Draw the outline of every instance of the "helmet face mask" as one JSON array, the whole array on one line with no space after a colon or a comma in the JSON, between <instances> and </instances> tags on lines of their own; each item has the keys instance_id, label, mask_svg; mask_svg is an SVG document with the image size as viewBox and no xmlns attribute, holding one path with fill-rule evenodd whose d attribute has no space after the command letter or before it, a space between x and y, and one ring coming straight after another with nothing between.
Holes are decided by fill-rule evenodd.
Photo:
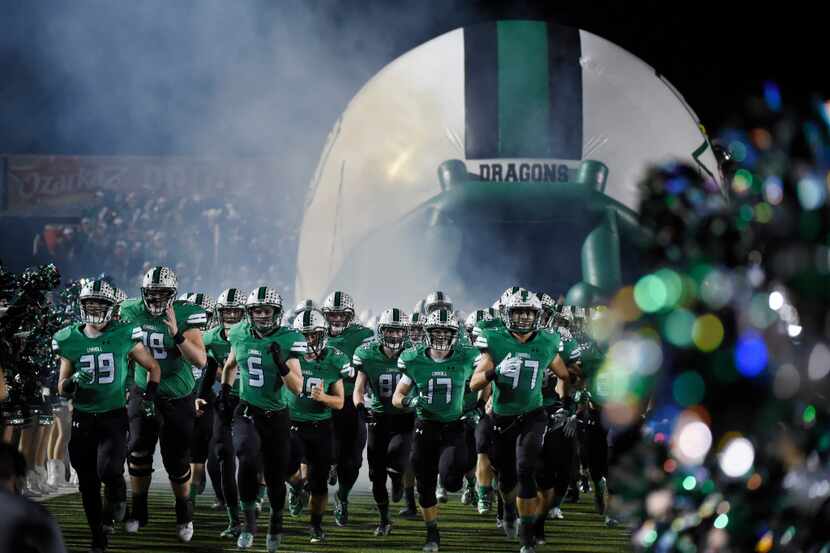
<instances>
[{"instance_id":1,"label":"helmet face mask","mask_svg":"<svg viewBox=\"0 0 830 553\"><path fill-rule=\"evenodd\" d=\"M350 311L336 311L330 310L325 312L325 315L330 328L331 335L336 336L342 333L345 329L350 324L354 317L354 313Z\"/></svg>"},{"instance_id":2,"label":"helmet face mask","mask_svg":"<svg viewBox=\"0 0 830 553\"><path fill-rule=\"evenodd\" d=\"M436 351L447 351L451 350L456 341L457 331L447 328L434 328L427 331L427 337L430 348Z\"/></svg>"},{"instance_id":3,"label":"helmet face mask","mask_svg":"<svg viewBox=\"0 0 830 553\"><path fill-rule=\"evenodd\" d=\"M247 315L252 326L258 331L267 333L274 329L279 323L281 316L279 309L273 306L264 304L257 304L247 306Z\"/></svg>"},{"instance_id":4,"label":"helmet face mask","mask_svg":"<svg viewBox=\"0 0 830 553\"><path fill-rule=\"evenodd\" d=\"M246 301L245 306L246 314L249 322L253 329L262 334L269 334L280 327L282 316L282 299L278 293L273 289L265 286L261 286L252 290Z\"/></svg>"},{"instance_id":5,"label":"helmet face mask","mask_svg":"<svg viewBox=\"0 0 830 553\"><path fill-rule=\"evenodd\" d=\"M338 336L351 324L355 317L355 307L354 302L350 295L341 291L334 291L325 300L322 307L322 311L326 318L329 326L329 332L330 336Z\"/></svg>"},{"instance_id":6,"label":"helmet face mask","mask_svg":"<svg viewBox=\"0 0 830 553\"><path fill-rule=\"evenodd\" d=\"M308 352L317 357L326 348L327 342L327 330L320 328L318 328L310 331L302 332L306 340Z\"/></svg>"},{"instance_id":7,"label":"helmet face mask","mask_svg":"<svg viewBox=\"0 0 830 553\"><path fill-rule=\"evenodd\" d=\"M158 266L149 270L143 277L141 291L143 301L146 309L151 316L158 317L163 315L167 308L171 306L175 298L177 287L177 279L175 274L171 269L162 266Z\"/></svg>"},{"instance_id":8,"label":"helmet face mask","mask_svg":"<svg viewBox=\"0 0 830 553\"><path fill-rule=\"evenodd\" d=\"M173 288L142 288L142 297L147 311L153 316L157 317L163 315L167 308L171 306L174 300L176 290Z\"/></svg>"},{"instance_id":9,"label":"helmet face mask","mask_svg":"<svg viewBox=\"0 0 830 553\"><path fill-rule=\"evenodd\" d=\"M396 353L403 350L407 333L405 328L389 326L382 326L378 325L379 335L379 339L383 346Z\"/></svg>"},{"instance_id":10,"label":"helmet face mask","mask_svg":"<svg viewBox=\"0 0 830 553\"><path fill-rule=\"evenodd\" d=\"M535 309L526 307L517 307L513 308L508 308L509 330L521 333L528 333L534 331L539 327L541 320L539 311Z\"/></svg>"},{"instance_id":11,"label":"helmet face mask","mask_svg":"<svg viewBox=\"0 0 830 553\"><path fill-rule=\"evenodd\" d=\"M504 324L509 331L520 335L532 333L538 329L541 321L542 303L538 296L525 289L520 289L509 296L503 307L504 319Z\"/></svg>"},{"instance_id":12,"label":"helmet face mask","mask_svg":"<svg viewBox=\"0 0 830 553\"><path fill-rule=\"evenodd\" d=\"M455 316L451 311L444 309L440 309L430 314L424 324L425 336L425 340L427 347L431 350L438 352L446 352L451 351L458 339L459 324Z\"/></svg>"},{"instance_id":13,"label":"helmet face mask","mask_svg":"<svg viewBox=\"0 0 830 553\"><path fill-rule=\"evenodd\" d=\"M243 293L237 288L226 288L219 296L216 302L215 314L217 322L226 329L240 322L245 316L245 302Z\"/></svg>"},{"instance_id":14,"label":"helmet face mask","mask_svg":"<svg viewBox=\"0 0 830 553\"><path fill-rule=\"evenodd\" d=\"M111 319L113 314L114 302L109 302L101 298L91 298L89 299L84 299L80 301L81 310L81 318L85 324L97 326L105 326Z\"/></svg>"},{"instance_id":15,"label":"helmet face mask","mask_svg":"<svg viewBox=\"0 0 830 553\"><path fill-rule=\"evenodd\" d=\"M97 280L86 282L82 287L79 298L81 320L86 324L102 328L108 324L112 319L116 304L115 290L105 281Z\"/></svg>"},{"instance_id":16,"label":"helmet face mask","mask_svg":"<svg viewBox=\"0 0 830 553\"><path fill-rule=\"evenodd\" d=\"M319 310L313 309L303 311L295 316L292 325L295 330L303 334L306 340L308 354L317 357L323 353L327 347L328 329L325 316Z\"/></svg>"},{"instance_id":17,"label":"helmet face mask","mask_svg":"<svg viewBox=\"0 0 830 553\"><path fill-rule=\"evenodd\" d=\"M376 330L378 338L382 346L396 355L403 350L406 342L409 324L410 322L408 316L401 310L397 308L390 308L383 311L378 319Z\"/></svg>"},{"instance_id":18,"label":"helmet face mask","mask_svg":"<svg viewBox=\"0 0 830 553\"><path fill-rule=\"evenodd\" d=\"M219 323L228 328L241 321L245 315L245 309L241 307L217 307L216 312Z\"/></svg>"}]
</instances>

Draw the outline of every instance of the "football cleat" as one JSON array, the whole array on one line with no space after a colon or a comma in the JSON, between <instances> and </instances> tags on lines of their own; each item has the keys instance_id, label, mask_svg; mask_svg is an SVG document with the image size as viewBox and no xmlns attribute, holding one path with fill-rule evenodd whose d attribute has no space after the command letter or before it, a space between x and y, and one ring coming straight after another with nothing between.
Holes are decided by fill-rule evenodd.
<instances>
[{"instance_id":1,"label":"football cleat","mask_svg":"<svg viewBox=\"0 0 830 553\"><path fill-rule=\"evenodd\" d=\"M243 531L239 535L237 541L237 547L240 549L248 549L252 547L254 540L254 534L249 532Z\"/></svg>"},{"instance_id":2,"label":"football cleat","mask_svg":"<svg viewBox=\"0 0 830 553\"><path fill-rule=\"evenodd\" d=\"M189 543L193 536L194 532L193 521L183 524L177 524L177 536L179 540L184 543Z\"/></svg>"}]
</instances>

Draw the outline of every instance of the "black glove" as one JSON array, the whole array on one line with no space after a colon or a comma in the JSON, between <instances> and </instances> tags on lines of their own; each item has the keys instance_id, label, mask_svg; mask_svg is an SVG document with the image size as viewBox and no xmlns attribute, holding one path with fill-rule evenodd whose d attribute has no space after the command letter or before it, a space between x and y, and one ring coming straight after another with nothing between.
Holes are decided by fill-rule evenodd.
<instances>
[{"instance_id":1,"label":"black glove","mask_svg":"<svg viewBox=\"0 0 830 553\"><path fill-rule=\"evenodd\" d=\"M281 348L278 343L272 341L269 347L269 352L281 376L281 377L285 377L290 371L284 360L282 355Z\"/></svg>"},{"instance_id":2,"label":"black glove","mask_svg":"<svg viewBox=\"0 0 830 553\"><path fill-rule=\"evenodd\" d=\"M145 391L142 393L142 397L140 405L140 408L146 418L153 418L156 413L155 401L159 384L158 382L148 381Z\"/></svg>"},{"instance_id":3,"label":"black glove","mask_svg":"<svg viewBox=\"0 0 830 553\"><path fill-rule=\"evenodd\" d=\"M222 384L221 389L216 399L216 408L221 419L224 424L230 424L233 416L233 404L231 400L231 386L228 384Z\"/></svg>"}]
</instances>

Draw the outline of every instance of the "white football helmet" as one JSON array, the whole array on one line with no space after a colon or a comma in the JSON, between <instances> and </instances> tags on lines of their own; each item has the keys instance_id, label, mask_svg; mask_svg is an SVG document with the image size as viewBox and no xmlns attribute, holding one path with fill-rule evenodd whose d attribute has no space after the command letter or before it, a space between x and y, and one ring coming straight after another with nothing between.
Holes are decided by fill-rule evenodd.
<instances>
[{"instance_id":1,"label":"white football helmet","mask_svg":"<svg viewBox=\"0 0 830 553\"><path fill-rule=\"evenodd\" d=\"M155 317L163 315L166 309L172 305L177 291L177 279L175 274L170 268L162 266L156 266L148 271L143 277L141 291L142 297L145 307L150 314Z\"/></svg>"},{"instance_id":2,"label":"white football helmet","mask_svg":"<svg viewBox=\"0 0 830 553\"><path fill-rule=\"evenodd\" d=\"M409 326L409 319L404 311L398 308L390 308L383 311L380 316L377 323L377 336L382 345L396 353L401 351L404 347Z\"/></svg>"},{"instance_id":3,"label":"white football helmet","mask_svg":"<svg viewBox=\"0 0 830 553\"><path fill-rule=\"evenodd\" d=\"M261 286L253 290L249 295L245 304L247 316L250 323L257 331L264 333L269 333L277 329L280 325L282 314L282 299L279 293L275 289L265 286ZM269 308L273 308L270 312L259 308Z\"/></svg>"},{"instance_id":4,"label":"white football helmet","mask_svg":"<svg viewBox=\"0 0 830 553\"><path fill-rule=\"evenodd\" d=\"M425 336L425 342L428 348L438 351L450 351L457 341L459 332L459 324L455 316L451 311L442 308L430 313L424 324Z\"/></svg>"},{"instance_id":5,"label":"white football helmet","mask_svg":"<svg viewBox=\"0 0 830 553\"><path fill-rule=\"evenodd\" d=\"M328 323L323 313L315 309L307 309L299 312L295 317L293 321L293 328L304 335L306 339L308 351L315 356L317 356L324 351L327 345L328 331Z\"/></svg>"},{"instance_id":6,"label":"white football helmet","mask_svg":"<svg viewBox=\"0 0 830 553\"><path fill-rule=\"evenodd\" d=\"M537 295L525 289L520 289L519 291L511 295L503 309L504 315L504 323L507 329L518 334L528 334L538 329L541 321L542 305L541 301Z\"/></svg>"},{"instance_id":7,"label":"white football helmet","mask_svg":"<svg viewBox=\"0 0 830 553\"><path fill-rule=\"evenodd\" d=\"M84 283L80 292L79 299L81 320L86 324L95 325L105 325L112 319L114 310L116 303L115 291L110 284L102 280L91 280Z\"/></svg>"},{"instance_id":8,"label":"white football helmet","mask_svg":"<svg viewBox=\"0 0 830 553\"><path fill-rule=\"evenodd\" d=\"M325 300L322 307L322 311L326 318L329 324L329 331L331 336L338 336L355 319L355 307L353 299L349 294L342 291L333 291Z\"/></svg>"}]
</instances>

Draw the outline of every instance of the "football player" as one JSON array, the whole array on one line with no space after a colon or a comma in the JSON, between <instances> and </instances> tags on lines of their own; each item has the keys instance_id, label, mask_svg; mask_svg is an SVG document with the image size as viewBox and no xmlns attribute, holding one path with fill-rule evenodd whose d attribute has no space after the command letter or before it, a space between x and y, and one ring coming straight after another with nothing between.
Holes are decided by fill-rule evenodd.
<instances>
[{"instance_id":1,"label":"football player","mask_svg":"<svg viewBox=\"0 0 830 553\"><path fill-rule=\"evenodd\" d=\"M357 373L353 401L368 423L368 436L367 457L373 496L379 512L379 523L375 531L375 536L387 536L391 531L389 512L389 495L386 487L387 475L392 479L392 501L399 502L404 492L404 477L411 472L410 459L412 434L414 426L414 414L411 409L401 409L392 405L392 397L402 374L398 366L398 357L404 349L408 322L406 314L398 308L385 309L380 316L377 328L377 340L358 347L353 356L352 366ZM410 484L405 491L407 503L414 502L414 489ZM370 392L368 405L366 405L366 391Z\"/></svg>"},{"instance_id":2,"label":"football player","mask_svg":"<svg viewBox=\"0 0 830 553\"><path fill-rule=\"evenodd\" d=\"M149 519L147 495L151 481L153 457L157 441L161 447L162 459L174 493L178 539L188 543L193 537L192 506L189 500L190 476L190 446L194 429L195 411L191 396L195 383L191 366L203 367L207 360L200 329L208 322L205 311L194 304L174 301L177 288L176 274L168 267L158 266L151 269L143 276L140 299L127 299L121 304L120 317L134 328L135 335L152 354L161 367L162 375L155 401L149 402L142 396L147 389L147 371L138 365L135 370L135 387L130 395L128 406L130 429L128 465L133 493L131 514L126 524L127 533L137 533Z\"/></svg>"},{"instance_id":3,"label":"football player","mask_svg":"<svg viewBox=\"0 0 830 553\"><path fill-rule=\"evenodd\" d=\"M237 540L237 545L241 550L252 547L257 530L256 502L259 489L258 473L263 470L271 508L266 547L269 552L277 551L283 535L283 510L285 502L285 479L290 463L290 423L287 399L289 393L300 394L303 382L299 358L307 352L303 335L280 324L282 317L282 298L273 288L262 286L251 291L246 301L247 320L231 327L227 335L232 348L223 369L221 390L217 400L217 406L227 418L233 405L232 388L238 376L240 380L239 389L239 403L234 410L232 428L233 442L239 463L238 486L244 518L244 527Z\"/></svg>"},{"instance_id":4,"label":"football player","mask_svg":"<svg viewBox=\"0 0 830 553\"><path fill-rule=\"evenodd\" d=\"M100 553L107 549L107 538L103 524L112 524L116 510L123 513L126 503L126 488L123 472L127 451L128 418L126 408L128 361L133 358L148 374L148 380L141 398L142 403L152 403L158 390L161 371L159 364L141 342L134 340L133 327L111 320L117 300L113 288L103 279L85 282L79 296L81 323L68 326L56 333L53 340L53 348L60 358L59 392L73 398L72 431L69 444L70 460L78 475L83 506L92 535L91 553ZM106 503L102 504L100 487L104 483Z\"/></svg>"},{"instance_id":5,"label":"football player","mask_svg":"<svg viewBox=\"0 0 830 553\"><path fill-rule=\"evenodd\" d=\"M558 343L550 333L539 331L542 308L539 298L531 292L523 289L512 293L503 307L504 328L484 329L475 341L481 352L470 386L475 391L492 384L494 431L493 464L499 474L499 486L505 502L504 531L510 538L516 535L517 510L521 522L519 530L522 553L533 553L535 549L534 526L538 505L535 474L536 464L541 451L543 435L547 420L542 404L542 389L543 373L549 370L564 380L569 380L569 371L558 355Z\"/></svg>"},{"instance_id":6,"label":"football player","mask_svg":"<svg viewBox=\"0 0 830 553\"><path fill-rule=\"evenodd\" d=\"M335 469L328 482L332 485L336 479L339 486L334 498L335 505L334 512L335 523L340 527L348 523L348 500L349 494L357 479L362 462L364 448L366 444L367 436L365 423L359 417L353 402L353 396L355 377L354 368L344 369L343 380L345 399L343 409L333 412L333 419L335 434ZM322 306L322 311L329 323L329 345L351 358L358 346L371 340L374 334L372 330L355 322L355 304L350 295L341 291L334 291L326 298Z\"/></svg>"},{"instance_id":7,"label":"football player","mask_svg":"<svg viewBox=\"0 0 830 553\"><path fill-rule=\"evenodd\" d=\"M208 365L202 380L196 405L197 414L206 412L209 404L215 400L214 385L221 377L221 371L229 356L231 348L228 333L234 325L241 322L245 315L245 295L239 288L226 288L218 297L215 310L216 326L203 335L208 358ZM225 506L228 518L228 527L220 533L220 537L238 538L241 529L239 517L239 495L236 480L236 460L231 431L231 421L227 414L235 409L239 401L239 380L237 378L228 396L224 398L227 408L226 414L214 408L213 412L212 449L217 461L220 478L220 485L216 487L216 482L212 479L218 497Z\"/></svg>"},{"instance_id":8,"label":"football player","mask_svg":"<svg viewBox=\"0 0 830 553\"><path fill-rule=\"evenodd\" d=\"M310 494L311 543L322 543L327 538L322 526L323 515L327 502L327 482L329 470L333 459L333 438L332 411L342 409L344 402L344 396L341 371L350 365L350 360L333 347L327 345L328 324L323 314L319 310L311 309L300 312L294 320L293 328L304 335L307 345L307 353L299 359L303 377L303 387L299 396L290 395L291 433L291 450L289 508L298 502L300 509L305 501L305 486ZM301 463L307 467L301 474Z\"/></svg>"},{"instance_id":9,"label":"football player","mask_svg":"<svg viewBox=\"0 0 830 553\"><path fill-rule=\"evenodd\" d=\"M443 307L431 312L425 322L426 344L407 350L398 358L398 366L403 374L393 396L392 404L399 408L415 408L417 413L416 428L413 443L412 463L416 476L419 500L426 528L426 539L422 552L438 552L440 544L436 490L439 477L447 490L455 492L460 490L468 462L467 445L462 417L464 410L464 397L478 351L457 345L459 325L452 312ZM418 393L413 396L408 395L413 389Z\"/></svg>"}]
</instances>

